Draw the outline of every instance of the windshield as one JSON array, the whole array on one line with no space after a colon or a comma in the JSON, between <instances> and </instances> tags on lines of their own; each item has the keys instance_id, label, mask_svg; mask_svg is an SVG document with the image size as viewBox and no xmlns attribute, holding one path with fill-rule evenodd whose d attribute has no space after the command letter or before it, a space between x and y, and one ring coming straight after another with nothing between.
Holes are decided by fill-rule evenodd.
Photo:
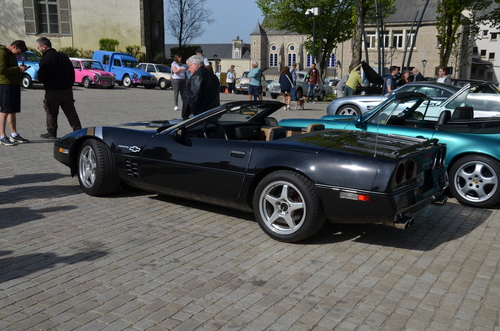
<instances>
[{"instance_id":1,"label":"windshield","mask_svg":"<svg viewBox=\"0 0 500 331\"><path fill-rule=\"evenodd\" d=\"M123 67L136 68L137 64L137 61L129 60L122 60L122 65Z\"/></svg>"},{"instance_id":2,"label":"windshield","mask_svg":"<svg viewBox=\"0 0 500 331\"><path fill-rule=\"evenodd\" d=\"M158 72L167 73L171 73L171 71L170 67L169 67L165 65L157 65L157 68Z\"/></svg>"},{"instance_id":3,"label":"windshield","mask_svg":"<svg viewBox=\"0 0 500 331\"><path fill-rule=\"evenodd\" d=\"M100 70L104 70L100 62L94 61L82 61L82 65L83 69L89 69Z\"/></svg>"}]
</instances>

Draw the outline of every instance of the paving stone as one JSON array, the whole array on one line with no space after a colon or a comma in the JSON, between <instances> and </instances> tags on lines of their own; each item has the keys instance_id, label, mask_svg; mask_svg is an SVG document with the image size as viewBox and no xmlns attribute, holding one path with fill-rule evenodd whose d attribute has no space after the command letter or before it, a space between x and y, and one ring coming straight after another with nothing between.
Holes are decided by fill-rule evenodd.
<instances>
[{"instance_id":1,"label":"paving stone","mask_svg":"<svg viewBox=\"0 0 500 331\"><path fill-rule=\"evenodd\" d=\"M22 111L18 117L18 129L31 143L7 148L0 145L0 157L2 161L0 235L0 330L168 330L316 330L493 330L498 331L500 292L499 260L500 212L495 209L476 209L459 205L454 198L441 208L431 206L415 214L414 226L404 231L378 225L327 225L324 231L305 243L287 244L274 241L264 234L251 214L126 188L109 197L92 197L83 193L67 168L53 159L52 142L37 139L43 131L45 113L39 110L44 90L37 86L30 90L22 90ZM112 90L75 88L76 106L84 126L112 125L140 120L174 117L179 114L163 106L171 101L173 91L117 88ZM277 112L277 120L286 116L318 118L325 114L326 103L317 102L306 111ZM62 113L59 119L60 135L72 131ZM246 100L247 96L221 94L221 100Z\"/></svg>"}]
</instances>

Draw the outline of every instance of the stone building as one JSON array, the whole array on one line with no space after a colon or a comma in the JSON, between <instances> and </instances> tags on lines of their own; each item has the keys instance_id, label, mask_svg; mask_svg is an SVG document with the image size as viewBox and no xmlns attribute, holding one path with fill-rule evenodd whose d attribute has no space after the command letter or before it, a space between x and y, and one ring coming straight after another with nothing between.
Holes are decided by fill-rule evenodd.
<instances>
[{"instance_id":1,"label":"stone building","mask_svg":"<svg viewBox=\"0 0 500 331\"><path fill-rule=\"evenodd\" d=\"M7 44L17 39L25 40L29 48L36 48L35 40L41 36L45 36L52 40L54 48L72 47L79 49L93 51L99 49L99 40L103 38L114 39L119 41L118 49L124 51L126 47L135 45L140 46L142 52L145 52L147 61L152 61L155 54L164 50L163 0L109 0L105 1L95 0L76 1L64 0L2 0L2 9L0 13L0 44Z\"/></svg>"}]
</instances>

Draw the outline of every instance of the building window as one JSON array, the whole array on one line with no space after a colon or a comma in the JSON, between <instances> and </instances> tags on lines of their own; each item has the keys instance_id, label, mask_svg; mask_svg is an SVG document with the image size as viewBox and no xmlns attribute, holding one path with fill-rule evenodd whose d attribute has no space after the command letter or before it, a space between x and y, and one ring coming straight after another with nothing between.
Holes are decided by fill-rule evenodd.
<instances>
[{"instance_id":1,"label":"building window","mask_svg":"<svg viewBox=\"0 0 500 331\"><path fill-rule=\"evenodd\" d=\"M331 68L335 67L336 59L335 54L332 54L328 61L327 66L328 67L333 67Z\"/></svg>"},{"instance_id":2,"label":"building window","mask_svg":"<svg viewBox=\"0 0 500 331\"><path fill-rule=\"evenodd\" d=\"M490 41L491 40L492 41L496 41L497 39L497 33L491 33Z\"/></svg>"},{"instance_id":3,"label":"building window","mask_svg":"<svg viewBox=\"0 0 500 331\"><path fill-rule=\"evenodd\" d=\"M236 49L234 51L233 58L240 58L239 51L240 50Z\"/></svg>"},{"instance_id":4,"label":"building window","mask_svg":"<svg viewBox=\"0 0 500 331\"><path fill-rule=\"evenodd\" d=\"M488 31L490 30L483 30L483 38L487 38L488 36Z\"/></svg>"},{"instance_id":5,"label":"building window","mask_svg":"<svg viewBox=\"0 0 500 331\"><path fill-rule=\"evenodd\" d=\"M297 55L294 53L289 53L288 55L287 64L290 68L292 65L292 64L296 62Z\"/></svg>"},{"instance_id":6,"label":"building window","mask_svg":"<svg viewBox=\"0 0 500 331\"><path fill-rule=\"evenodd\" d=\"M474 55L478 55L478 47L473 47L472 54Z\"/></svg>"},{"instance_id":7,"label":"building window","mask_svg":"<svg viewBox=\"0 0 500 331\"><path fill-rule=\"evenodd\" d=\"M368 49L376 49L377 47L376 39L376 35L374 34L367 34L365 43L366 43Z\"/></svg>"},{"instance_id":8,"label":"building window","mask_svg":"<svg viewBox=\"0 0 500 331\"><path fill-rule=\"evenodd\" d=\"M482 49L484 50L481 50L480 56L483 57L487 56L486 55L486 50Z\"/></svg>"},{"instance_id":9,"label":"building window","mask_svg":"<svg viewBox=\"0 0 500 331\"><path fill-rule=\"evenodd\" d=\"M495 53L494 52L490 52L488 58L490 60L494 60L495 58Z\"/></svg>"},{"instance_id":10,"label":"building window","mask_svg":"<svg viewBox=\"0 0 500 331\"><path fill-rule=\"evenodd\" d=\"M271 53L269 59L269 66L272 67L277 67L278 65L278 54L275 53Z\"/></svg>"},{"instance_id":11,"label":"building window","mask_svg":"<svg viewBox=\"0 0 500 331\"><path fill-rule=\"evenodd\" d=\"M71 35L71 21L70 0L24 0L23 2L25 26L27 34L36 35L60 35L62 36Z\"/></svg>"}]
</instances>

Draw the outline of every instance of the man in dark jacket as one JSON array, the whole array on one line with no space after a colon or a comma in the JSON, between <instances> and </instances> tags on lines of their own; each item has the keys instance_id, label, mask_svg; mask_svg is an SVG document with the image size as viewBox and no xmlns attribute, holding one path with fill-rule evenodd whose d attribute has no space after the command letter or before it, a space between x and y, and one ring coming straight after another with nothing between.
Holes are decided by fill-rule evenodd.
<instances>
[{"instance_id":1,"label":"man in dark jacket","mask_svg":"<svg viewBox=\"0 0 500 331\"><path fill-rule=\"evenodd\" d=\"M193 115L197 115L205 111L216 107L220 105L220 99L219 92L220 84L216 75L204 66L204 60L202 56L198 55L192 55L187 61L188 69L191 75L186 89L184 94L183 101L182 117L186 119Z\"/></svg>"},{"instance_id":2,"label":"man in dark jacket","mask_svg":"<svg viewBox=\"0 0 500 331\"><path fill-rule=\"evenodd\" d=\"M40 137L44 139L56 139L58 126L57 119L59 112L59 106L63 110L68 120L70 125L74 131L81 129L81 124L75 108L72 88L75 78L74 69L70 60L65 54L58 52L53 48L49 39L45 37L41 37L36 40L38 50L43 54L41 60L38 74L39 80L43 83L45 91L44 104L44 108L46 112L47 133L41 134Z\"/></svg>"},{"instance_id":3,"label":"man in dark jacket","mask_svg":"<svg viewBox=\"0 0 500 331\"><path fill-rule=\"evenodd\" d=\"M425 80L423 76L416 67L412 69L413 75L414 75L413 80L414 82L419 81L423 81Z\"/></svg>"}]
</instances>

